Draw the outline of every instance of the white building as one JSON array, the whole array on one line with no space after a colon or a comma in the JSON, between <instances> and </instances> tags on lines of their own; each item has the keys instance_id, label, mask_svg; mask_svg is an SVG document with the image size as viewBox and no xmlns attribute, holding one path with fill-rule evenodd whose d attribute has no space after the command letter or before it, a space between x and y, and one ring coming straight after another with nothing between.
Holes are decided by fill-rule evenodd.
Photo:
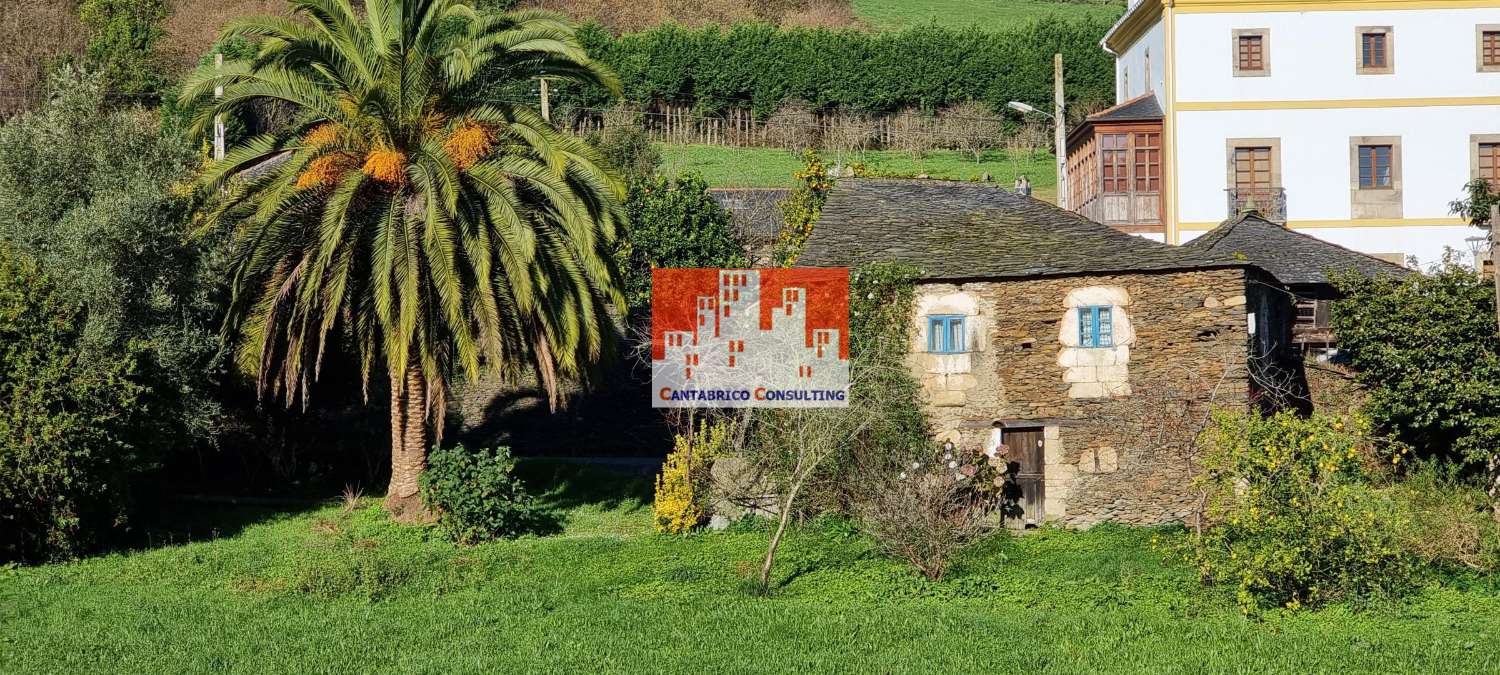
<instances>
[{"instance_id":1,"label":"white building","mask_svg":"<svg viewBox=\"0 0 1500 675\"><path fill-rule=\"evenodd\" d=\"M1366 253L1399 260L1414 255L1422 266L1437 262L1446 246L1468 253L1466 238L1483 235L1450 213L1449 206L1472 178L1500 179L1500 1L1446 0L1135 0L1102 42L1116 57L1116 98L1123 105L1095 116L1069 136L1070 207L1103 222L1176 244L1193 239L1248 206L1291 228ZM1159 141L1143 127L1140 112L1155 103L1161 117ZM1119 131L1121 109L1135 129ZM1159 212L1138 206L1159 198Z\"/></svg>"}]
</instances>

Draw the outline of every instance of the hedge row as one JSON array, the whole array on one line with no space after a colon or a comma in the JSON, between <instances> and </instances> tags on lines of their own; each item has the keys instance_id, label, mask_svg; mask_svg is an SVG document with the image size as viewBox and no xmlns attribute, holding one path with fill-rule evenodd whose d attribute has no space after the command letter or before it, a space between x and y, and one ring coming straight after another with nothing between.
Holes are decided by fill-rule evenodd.
<instances>
[{"instance_id":1,"label":"hedge row","mask_svg":"<svg viewBox=\"0 0 1500 675\"><path fill-rule=\"evenodd\" d=\"M1098 45L1109 25L1099 20L1070 21L1048 18L1018 29L998 31L927 26L882 33L820 28L781 29L757 24L691 29L670 25L616 37L597 25L584 26L579 35L590 55L614 68L622 80L626 101L639 104L662 102L694 105L700 113L715 114L730 108L746 108L762 120L787 101L799 99L825 110L835 108L877 114L914 106L930 110L964 100L981 100L1000 111L1008 100L1028 101L1041 106L1052 99L1054 53L1063 52L1069 101L1111 101L1113 97L1113 60ZM606 92L559 85L557 104L601 108L613 105Z\"/></svg>"}]
</instances>

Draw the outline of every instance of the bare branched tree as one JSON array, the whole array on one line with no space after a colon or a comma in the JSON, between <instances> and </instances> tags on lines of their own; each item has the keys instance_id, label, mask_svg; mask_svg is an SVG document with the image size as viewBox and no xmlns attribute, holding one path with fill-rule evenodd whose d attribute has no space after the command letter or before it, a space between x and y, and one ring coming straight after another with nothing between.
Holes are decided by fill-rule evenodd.
<instances>
[{"instance_id":1,"label":"bare branched tree","mask_svg":"<svg viewBox=\"0 0 1500 675\"><path fill-rule=\"evenodd\" d=\"M976 489L969 480L956 478L952 470L929 459L927 463L908 467L897 475L868 476L867 491L855 504L854 510L864 530L887 555L906 561L929 580L941 580L957 555L965 548L992 531L991 517L1001 505L994 496Z\"/></svg>"},{"instance_id":2,"label":"bare branched tree","mask_svg":"<svg viewBox=\"0 0 1500 675\"><path fill-rule=\"evenodd\" d=\"M836 160L839 164L852 163L866 150L872 146L875 140L875 123L868 116L850 113L835 113L826 119L827 124L823 139L824 149L834 151Z\"/></svg>"},{"instance_id":3,"label":"bare branched tree","mask_svg":"<svg viewBox=\"0 0 1500 675\"><path fill-rule=\"evenodd\" d=\"M799 498L805 495L814 481L826 475L829 460L857 443L866 432L885 423L888 413L901 407L892 398L904 395L904 390L884 385L892 380L892 369L905 368L904 364L850 359L850 391L854 392L845 408L786 408L757 411L754 433L747 437L742 455L756 471L760 483L773 495L778 524L769 543L759 578L760 589L767 592L776 555L792 516L800 508Z\"/></svg>"},{"instance_id":4,"label":"bare branched tree","mask_svg":"<svg viewBox=\"0 0 1500 675\"><path fill-rule=\"evenodd\" d=\"M819 147L819 126L817 117L811 106L802 101L792 100L785 103L767 119L762 132L763 142L768 145L798 152Z\"/></svg>"},{"instance_id":5,"label":"bare branched tree","mask_svg":"<svg viewBox=\"0 0 1500 675\"><path fill-rule=\"evenodd\" d=\"M890 144L893 148L909 153L914 161L920 159L935 147L936 137L932 118L917 108L905 108L887 120L890 133Z\"/></svg>"},{"instance_id":6,"label":"bare branched tree","mask_svg":"<svg viewBox=\"0 0 1500 675\"><path fill-rule=\"evenodd\" d=\"M0 10L0 119L42 101L49 66L61 58L81 55L86 31L78 19L77 1L72 0L8 0Z\"/></svg>"},{"instance_id":7,"label":"bare branched tree","mask_svg":"<svg viewBox=\"0 0 1500 675\"><path fill-rule=\"evenodd\" d=\"M966 101L951 105L938 113L937 120L937 129L947 140L949 144L972 155L976 164L980 162L983 151L1001 144L1004 133L1003 121L984 103L977 101Z\"/></svg>"},{"instance_id":8,"label":"bare branched tree","mask_svg":"<svg viewBox=\"0 0 1500 675\"><path fill-rule=\"evenodd\" d=\"M1028 120L1006 137L1005 142L1007 153L1014 165L1018 162L1020 157L1024 154L1028 163L1034 162L1037 151L1049 142L1049 132L1047 124L1034 120ZM1019 174L1020 169L1018 165L1016 170Z\"/></svg>"}]
</instances>

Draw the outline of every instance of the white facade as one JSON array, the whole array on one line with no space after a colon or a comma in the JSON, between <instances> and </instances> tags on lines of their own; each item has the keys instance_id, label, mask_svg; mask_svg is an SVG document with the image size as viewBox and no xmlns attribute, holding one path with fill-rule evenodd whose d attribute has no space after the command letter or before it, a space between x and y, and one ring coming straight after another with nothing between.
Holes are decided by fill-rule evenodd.
<instances>
[{"instance_id":1,"label":"white facade","mask_svg":"<svg viewBox=\"0 0 1500 675\"><path fill-rule=\"evenodd\" d=\"M1129 86L1117 79L1120 101L1141 92L1135 82L1147 48L1163 80L1152 85L1165 112L1167 240L1179 243L1200 235L1230 215L1228 190L1234 179L1231 157L1235 145L1271 146L1276 187L1284 190L1287 226L1366 253L1416 259L1422 267L1438 262L1446 246L1468 255L1467 238L1484 235L1450 213L1449 203L1463 195L1463 185L1475 177L1472 158L1482 135L1500 135L1500 68L1485 68L1479 50L1482 30L1500 30L1500 2L1445 1L1379 2L1294 0L1271 3L1222 0L1143 0L1133 6L1104 42L1117 56L1117 78L1129 73ZM1374 143L1395 147L1395 186L1381 193L1358 186L1357 147ZM1389 72L1360 72L1360 33L1373 30L1388 32ZM1248 31L1263 34L1265 70L1258 73L1236 72L1238 35Z\"/></svg>"},{"instance_id":2,"label":"white facade","mask_svg":"<svg viewBox=\"0 0 1500 675\"><path fill-rule=\"evenodd\" d=\"M1165 75L1166 70L1164 31L1162 23L1157 23L1143 36L1117 57L1115 66L1116 88L1116 102L1123 102L1137 97L1149 91L1156 92L1164 91Z\"/></svg>"}]
</instances>

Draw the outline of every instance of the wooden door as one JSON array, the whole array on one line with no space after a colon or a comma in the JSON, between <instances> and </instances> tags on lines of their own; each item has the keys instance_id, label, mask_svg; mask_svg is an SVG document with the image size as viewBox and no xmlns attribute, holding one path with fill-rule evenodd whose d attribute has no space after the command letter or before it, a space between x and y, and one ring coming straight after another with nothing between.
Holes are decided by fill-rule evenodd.
<instances>
[{"instance_id":1,"label":"wooden door","mask_svg":"<svg viewBox=\"0 0 1500 675\"><path fill-rule=\"evenodd\" d=\"M1272 185L1271 147L1236 147L1234 151L1234 187L1240 197L1269 195Z\"/></svg>"},{"instance_id":2,"label":"wooden door","mask_svg":"<svg viewBox=\"0 0 1500 675\"><path fill-rule=\"evenodd\" d=\"M1003 433L1003 442L1009 449L1008 480L1004 495L1006 500L1005 511L1007 527L1019 528L1039 525L1042 521L1045 495L1044 482L1044 435L1042 428L1013 429L1008 427Z\"/></svg>"}]
</instances>

